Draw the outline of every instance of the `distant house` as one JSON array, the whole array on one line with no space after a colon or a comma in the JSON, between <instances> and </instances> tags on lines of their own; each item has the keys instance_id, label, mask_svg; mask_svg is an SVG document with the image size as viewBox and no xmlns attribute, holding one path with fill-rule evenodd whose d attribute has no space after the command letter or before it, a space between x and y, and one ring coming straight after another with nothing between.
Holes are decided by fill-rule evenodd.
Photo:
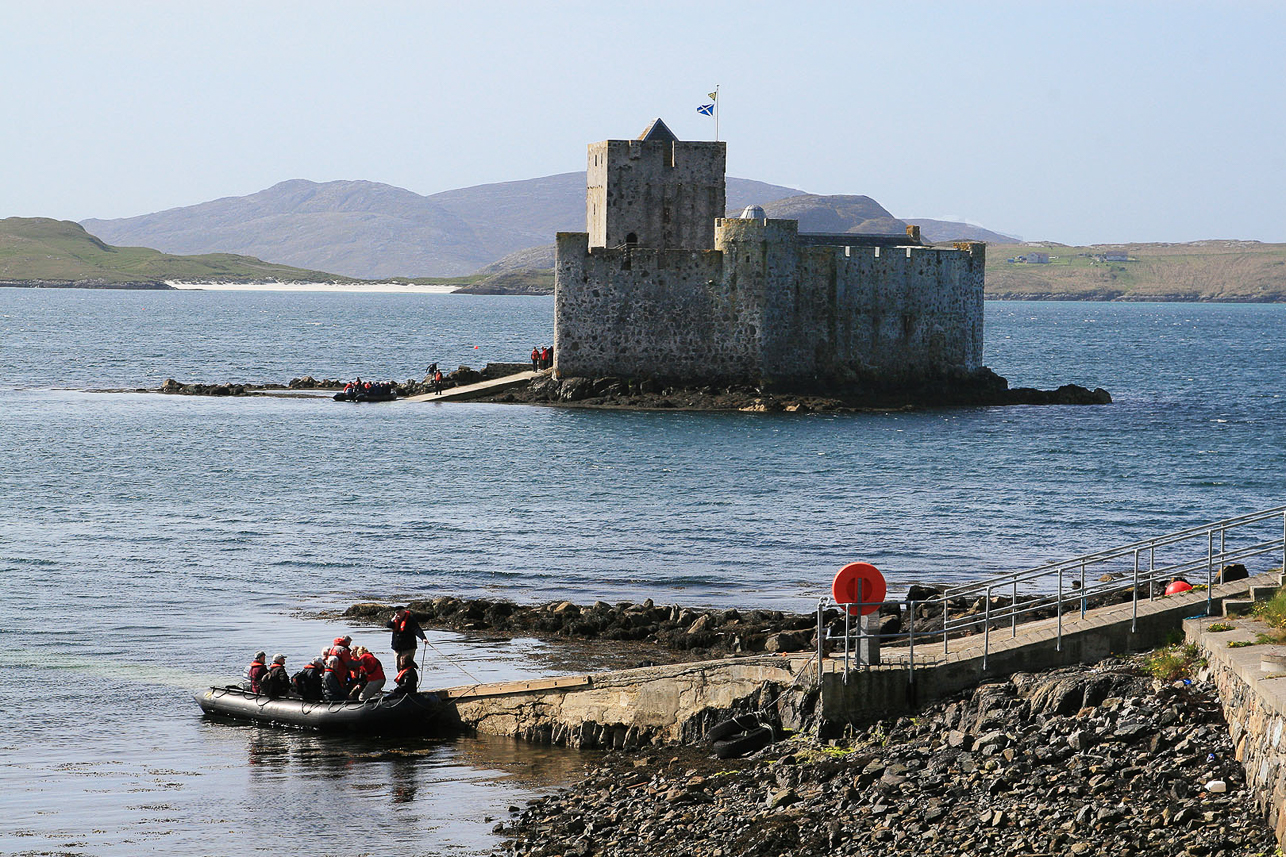
<instances>
[{"instance_id":1,"label":"distant house","mask_svg":"<svg viewBox=\"0 0 1286 857\"><path fill-rule=\"evenodd\" d=\"M1050 260L1049 253L1030 252L1026 254L1026 264L1049 264Z\"/></svg>"},{"instance_id":2,"label":"distant house","mask_svg":"<svg viewBox=\"0 0 1286 857\"><path fill-rule=\"evenodd\" d=\"M1103 254L1103 260L1107 262L1129 262L1129 256L1127 252L1121 251L1108 251Z\"/></svg>"}]
</instances>

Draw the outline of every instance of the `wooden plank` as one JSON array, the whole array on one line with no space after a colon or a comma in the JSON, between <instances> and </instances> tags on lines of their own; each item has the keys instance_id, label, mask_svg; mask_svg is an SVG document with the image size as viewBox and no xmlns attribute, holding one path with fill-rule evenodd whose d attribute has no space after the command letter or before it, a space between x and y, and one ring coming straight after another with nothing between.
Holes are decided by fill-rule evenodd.
<instances>
[{"instance_id":1,"label":"wooden plank","mask_svg":"<svg viewBox=\"0 0 1286 857\"><path fill-rule=\"evenodd\" d=\"M592 682L589 676L566 676L552 678L505 682L492 684L461 686L433 691L441 697L454 700L469 698L482 698L551 690L563 690L590 686Z\"/></svg>"}]
</instances>

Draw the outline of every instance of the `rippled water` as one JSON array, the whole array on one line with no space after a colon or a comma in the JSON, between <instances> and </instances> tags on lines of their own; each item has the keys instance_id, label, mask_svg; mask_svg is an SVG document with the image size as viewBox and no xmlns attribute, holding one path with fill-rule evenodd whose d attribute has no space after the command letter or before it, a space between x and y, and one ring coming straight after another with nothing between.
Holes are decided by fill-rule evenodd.
<instances>
[{"instance_id":1,"label":"rippled water","mask_svg":"<svg viewBox=\"0 0 1286 857\"><path fill-rule=\"evenodd\" d=\"M363 599L490 594L521 600L651 598L693 604L778 604L805 610L839 565L861 557L884 568L895 590L911 580L964 580L1286 502L1286 306L988 303L986 362L1017 385L1051 386L1068 381L1109 388L1117 403L1107 407L1013 407L832 416L597 412L480 404L343 406L324 399L207 399L86 390L159 386L167 376L187 381L283 381L296 375L418 378L426 365L516 360L551 337L550 299L415 295L0 290L0 622L9 656L0 668L0 692L11 715L0 739L0 852L231 854L246 850L347 854L378 853L480 853L495 843L485 819L577 770L578 755L491 741L356 742L203 721L188 691L236 675L256 648L286 652L296 665L345 627L303 616ZM530 674L550 670L546 647L435 634L426 684ZM351 628L357 640L385 650L385 633Z\"/></svg>"}]
</instances>

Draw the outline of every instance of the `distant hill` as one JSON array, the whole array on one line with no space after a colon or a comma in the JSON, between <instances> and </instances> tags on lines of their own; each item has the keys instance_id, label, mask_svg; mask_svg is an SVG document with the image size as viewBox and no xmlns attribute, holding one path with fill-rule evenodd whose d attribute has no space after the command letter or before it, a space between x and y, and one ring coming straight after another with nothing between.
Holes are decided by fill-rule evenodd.
<instances>
[{"instance_id":1,"label":"distant hill","mask_svg":"<svg viewBox=\"0 0 1286 857\"><path fill-rule=\"evenodd\" d=\"M989 248L986 265L986 296L1011 299L1217 301L1286 302L1286 244L1267 244L1255 241L1209 240L1180 244L1132 244L1073 247L1047 242L1018 244Z\"/></svg>"},{"instance_id":2,"label":"distant hill","mask_svg":"<svg viewBox=\"0 0 1286 857\"><path fill-rule=\"evenodd\" d=\"M424 196L394 186L366 181L314 182L294 179L245 197L231 197L132 218L82 221L85 228L109 242L150 246L171 253L231 252L368 279L467 275L511 252L549 242L556 232L585 230L585 173L575 172L534 179L470 187ZM729 207L799 194L796 189L729 177L727 189Z\"/></svg>"},{"instance_id":3,"label":"distant hill","mask_svg":"<svg viewBox=\"0 0 1286 857\"><path fill-rule=\"evenodd\" d=\"M40 286L72 286L110 288L163 288L166 280L198 282L345 282L349 279L320 272L267 263L255 258L222 253L193 256L170 255L143 247L119 247L110 245L90 234L78 223L42 218L11 217L0 221L0 284Z\"/></svg>"},{"instance_id":4,"label":"distant hill","mask_svg":"<svg viewBox=\"0 0 1286 857\"><path fill-rule=\"evenodd\" d=\"M799 232L833 233L905 234L906 223L895 217L870 197L857 195L826 195L800 194L761 204L768 218L799 220ZM730 205L730 215L737 216L742 211Z\"/></svg>"},{"instance_id":5,"label":"distant hill","mask_svg":"<svg viewBox=\"0 0 1286 857\"><path fill-rule=\"evenodd\" d=\"M982 241L992 244L1012 244L1021 243L1019 238L992 231L976 225L960 222L915 218L906 219L906 223L920 226L922 241L929 243L944 243L956 241Z\"/></svg>"},{"instance_id":6,"label":"distant hill","mask_svg":"<svg viewBox=\"0 0 1286 857\"><path fill-rule=\"evenodd\" d=\"M750 194L733 194L731 184L734 180L730 179L726 214L731 217L740 216L748 204L759 204L770 218L798 219L800 232L905 234L906 223L894 217L878 203L866 196L796 194L783 198L769 199L767 192L757 197ZM541 244L513 252L479 270L479 274L492 275L511 271L552 269L554 265L554 244L547 241ZM781 190L772 186L761 186L764 191Z\"/></svg>"}]
</instances>

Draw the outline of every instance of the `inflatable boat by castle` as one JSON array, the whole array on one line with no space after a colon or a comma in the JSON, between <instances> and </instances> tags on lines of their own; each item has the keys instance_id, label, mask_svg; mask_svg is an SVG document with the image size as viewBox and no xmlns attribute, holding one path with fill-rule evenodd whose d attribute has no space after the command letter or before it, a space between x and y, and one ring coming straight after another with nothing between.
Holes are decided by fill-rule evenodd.
<instances>
[{"instance_id":1,"label":"inflatable boat by castle","mask_svg":"<svg viewBox=\"0 0 1286 857\"><path fill-rule=\"evenodd\" d=\"M429 728L438 718L443 706L436 696L429 694L416 694L396 696L385 695L365 701L345 701L341 702L309 701L295 697L273 698L234 686L214 687L195 695L195 699L206 714L219 714L242 720L249 720L268 724L326 731L359 731L365 734L420 731Z\"/></svg>"},{"instance_id":2,"label":"inflatable boat by castle","mask_svg":"<svg viewBox=\"0 0 1286 857\"><path fill-rule=\"evenodd\" d=\"M391 388L386 390L354 392L341 391L332 397L334 401L369 402L385 402L397 400L398 395L396 390Z\"/></svg>"}]
</instances>

